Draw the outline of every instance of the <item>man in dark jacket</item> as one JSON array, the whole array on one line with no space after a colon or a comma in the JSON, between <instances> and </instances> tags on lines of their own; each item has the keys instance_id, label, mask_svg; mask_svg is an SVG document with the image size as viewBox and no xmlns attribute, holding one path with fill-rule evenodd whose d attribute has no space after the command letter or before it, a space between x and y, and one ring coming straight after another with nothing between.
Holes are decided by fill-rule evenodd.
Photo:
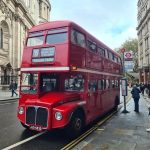
<instances>
[{"instance_id":1,"label":"man in dark jacket","mask_svg":"<svg viewBox=\"0 0 150 150\"><path fill-rule=\"evenodd\" d=\"M17 83L16 82L14 83L12 79L11 82L9 86L9 90L11 90L12 95L11 96L12 98L15 93L17 97L18 94L14 91L17 89Z\"/></svg>"},{"instance_id":2,"label":"man in dark jacket","mask_svg":"<svg viewBox=\"0 0 150 150\"><path fill-rule=\"evenodd\" d=\"M134 85L132 90L131 93L134 100L135 106L135 110L133 111L139 112L139 104L140 94L141 92L137 86L138 85Z\"/></svg>"}]
</instances>

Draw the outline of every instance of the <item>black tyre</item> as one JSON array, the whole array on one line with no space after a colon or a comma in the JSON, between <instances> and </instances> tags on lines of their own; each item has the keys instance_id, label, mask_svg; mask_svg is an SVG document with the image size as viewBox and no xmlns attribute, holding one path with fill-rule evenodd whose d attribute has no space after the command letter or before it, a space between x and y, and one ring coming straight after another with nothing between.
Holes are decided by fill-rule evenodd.
<instances>
[{"instance_id":1,"label":"black tyre","mask_svg":"<svg viewBox=\"0 0 150 150\"><path fill-rule=\"evenodd\" d=\"M84 125L84 116L82 114L76 113L72 116L72 117L70 122L66 129L66 133L69 137L74 138L78 136L82 133Z\"/></svg>"}]
</instances>

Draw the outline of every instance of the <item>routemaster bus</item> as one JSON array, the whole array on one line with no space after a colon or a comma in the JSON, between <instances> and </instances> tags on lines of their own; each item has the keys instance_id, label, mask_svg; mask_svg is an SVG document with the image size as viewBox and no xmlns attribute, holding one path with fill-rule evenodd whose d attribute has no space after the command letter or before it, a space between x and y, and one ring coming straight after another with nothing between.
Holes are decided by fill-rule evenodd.
<instances>
[{"instance_id":1,"label":"routemaster bus","mask_svg":"<svg viewBox=\"0 0 150 150\"><path fill-rule=\"evenodd\" d=\"M51 130L63 127L70 136L76 136L80 134L84 127L100 116L101 116L112 109L116 109L120 102L120 97L119 81L122 75L122 67L121 60L118 54L116 53L81 27L75 23L70 21L53 21L32 27L28 32L22 58L20 79L20 96L18 108L18 118L21 123L26 129L40 131L47 130Z\"/></svg>"}]
</instances>

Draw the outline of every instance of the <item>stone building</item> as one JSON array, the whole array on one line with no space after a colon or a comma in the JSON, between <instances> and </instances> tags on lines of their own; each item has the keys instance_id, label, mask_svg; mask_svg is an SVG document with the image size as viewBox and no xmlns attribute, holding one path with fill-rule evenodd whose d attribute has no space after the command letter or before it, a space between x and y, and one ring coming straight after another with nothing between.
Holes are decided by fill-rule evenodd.
<instances>
[{"instance_id":1,"label":"stone building","mask_svg":"<svg viewBox=\"0 0 150 150\"><path fill-rule=\"evenodd\" d=\"M137 16L138 24L137 28L138 34L138 56L139 68L140 78L140 82L144 82L145 83L149 81L150 81L150 0L138 0L137 6L138 8L138 12Z\"/></svg>"},{"instance_id":2,"label":"stone building","mask_svg":"<svg viewBox=\"0 0 150 150\"><path fill-rule=\"evenodd\" d=\"M0 86L4 86L9 84L11 79L17 80L18 72L20 66L23 49L23 46L25 42L25 38L26 36L27 30L33 26L43 22L49 21L50 17L50 13L51 7L49 0L0 0Z\"/></svg>"}]
</instances>

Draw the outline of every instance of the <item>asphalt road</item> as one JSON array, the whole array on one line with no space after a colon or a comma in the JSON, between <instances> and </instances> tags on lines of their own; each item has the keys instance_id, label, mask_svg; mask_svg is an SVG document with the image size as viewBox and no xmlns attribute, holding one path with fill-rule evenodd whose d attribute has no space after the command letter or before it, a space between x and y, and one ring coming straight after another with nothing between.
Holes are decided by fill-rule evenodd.
<instances>
[{"instance_id":1,"label":"asphalt road","mask_svg":"<svg viewBox=\"0 0 150 150\"><path fill-rule=\"evenodd\" d=\"M26 130L22 127L20 123L17 119L17 102L12 102L14 103L6 103L0 104L0 149L9 150L9 149L16 150L49 150L59 150L69 143L72 140L67 137L65 137L65 135L62 130L61 132L60 130L49 132L42 133L40 136L39 133L34 132L30 132Z\"/></svg>"}]
</instances>

